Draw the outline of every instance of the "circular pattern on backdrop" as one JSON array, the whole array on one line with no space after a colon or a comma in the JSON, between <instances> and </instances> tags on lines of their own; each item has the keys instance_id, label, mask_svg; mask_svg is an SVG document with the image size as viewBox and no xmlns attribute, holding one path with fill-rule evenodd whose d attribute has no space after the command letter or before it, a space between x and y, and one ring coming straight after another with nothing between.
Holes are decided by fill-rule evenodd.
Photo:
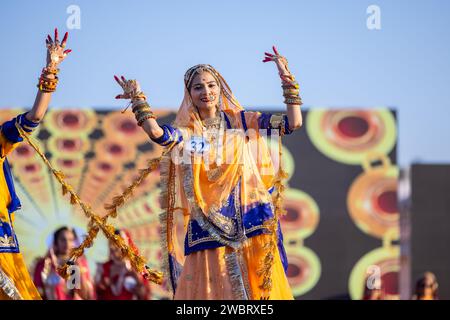
<instances>
[{"instance_id":1,"label":"circular pattern on backdrop","mask_svg":"<svg viewBox=\"0 0 450 320\"><path fill-rule=\"evenodd\" d=\"M375 152L387 155L395 146L397 135L396 123L391 111L385 108L371 110L353 109L336 110L316 109L310 110L307 115L306 124L307 133L312 142L318 150L328 157L338 162L351 165L360 164L365 159L368 152Z\"/></svg>"},{"instance_id":2,"label":"circular pattern on backdrop","mask_svg":"<svg viewBox=\"0 0 450 320\"><path fill-rule=\"evenodd\" d=\"M117 111L109 113L104 117L102 125L104 131L108 136L110 138L116 140L132 142L134 144L140 144L145 142L149 142L150 140L146 133L138 126L134 116L132 113L127 113L123 114Z\"/></svg>"},{"instance_id":3,"label":"circular pattern on backdrop","mask_svg":"<svg viewBox=\"0 0 450 320\"><path fill-rule=\"evenodd\" d=\"M65 110L61 110L55 111L51 109L46 117L46 127L49 131L54 132L58 132L62 131L66 134L77 135L86 135L90 133L96 126L98 121L95 112L92 110L84 110L69 109Z\"/></svg>"},{"instance_id":4,"label":"circular pattern on backdrop","mask_svg":"<svg viewBox=\"0 0 450 320\"><path fill-rule=\"evenodd\" d=\"M49 137L48 142L48 149L54 154L62 154L66 155L69 154L73 154L77 155L79 154L83 154L89 151L90 147L90 142L86 138L82 137L78 137L70 134L64 133L57 133L59 134Z\"/></svg>"},{"instance_id":5,"label":"circular pattern on backdrop","mask_svg":"<svg viewBox=\"0 0 450 320\"><path fill-rule=\"evenodd\" d=\"M367 278L367 270L372 269L376 265L380 272L383 293L386 300L399 299L398 280L400 268L400 262L398 257L400 256L400 250L399 246L394 245L392 246L376 248L364 255L355 265L351 272L349 280L349 292L352 300L358 300L362 299L366 280Z\"/></svg>"},{"instance_id":6,"label":"circular pattern on backdrop","mask_svg":"<svg viewBox=\"0 0 450 320\"><path fill-rule=\"evenodd\" d=\"M316 229L319 223L320 215L319 207L313 198L301 190L288 188L285 192L284 208L286 209L286 215L281 217L281 221L283 232L285 235L293 233L296 237L304 239L310 236Z\"/></svg>"},{"instance_id":7,"label":"circular pattern on backdrop","mask_svg":"<svg viewBox=\"0 0 450 320\"><path fill-rule=\"evenodd\" d=\"M347 198L347 205L350 216L359 229L365 233L381 239L390 229L398 228L400 214L397 206L398 168L394 166L387 166L389 167L372 168L358 176L353 182L350 187Z\"/></svg>"},{"instance_id":8,"label":"circular pattern on backdrop","mask_svg":"<svg viewBox=\"0 0 450 320\"><path fill-rule=\"evenodd\" d=\"M311 290L319 280L321 272L321 264L319 259L315 253L310 249L306 247L301 246L299 247L287 247L286 250L288 257L288 263L287 276L293 295L298 296L302 295Z\"/></svg>"}]
</instances>

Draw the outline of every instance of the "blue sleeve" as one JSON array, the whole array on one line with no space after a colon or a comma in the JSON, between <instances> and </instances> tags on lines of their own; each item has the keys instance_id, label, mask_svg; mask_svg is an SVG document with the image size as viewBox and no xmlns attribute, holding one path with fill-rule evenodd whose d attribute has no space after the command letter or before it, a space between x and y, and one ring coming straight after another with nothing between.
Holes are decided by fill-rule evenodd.
<instances>
[{"instance_id":1,"label":"blue sleeve","mask_svg":"<svg viewBox=\"0 0 450 320\"><path fill-rule=\"evenodd\" d=\"M163 130L163 135L160 137L151 140L158 144L162 146L166 146L171 144L175 142L177 144L183 140L183 138L181 132L177 129L169 125L164 125L161 127Z\"/></svg>"},{"instance_id":2,"label":"blue sleeve","mask_svg":"<svg viewBox=\"0 0 450 320\"><path fill-rule=\"evenodd\" d=\"M289 123L287 115L276 115L269 113L261 113L261 114L258 120L259 129L276 130L280 130L283 126L284 128L284 134L291 134L293 131L289 129Z\"/></svg>"},{"instance_id":3,"label":"blue sleeve","mask_svg":"<svg viewBox=\"0 0 450 320\"><path fill-rule=\"evenodd\" d=\"M5 122L1 127L1 131L4 137L10 142L15 143L23 141L23 139L20 135L18 130L15 125L16 121L25 132L31 133L40 123L33 122L27 119L25 116L28 113L23 113L17 117Z\"/></svg>"}]
</instances>

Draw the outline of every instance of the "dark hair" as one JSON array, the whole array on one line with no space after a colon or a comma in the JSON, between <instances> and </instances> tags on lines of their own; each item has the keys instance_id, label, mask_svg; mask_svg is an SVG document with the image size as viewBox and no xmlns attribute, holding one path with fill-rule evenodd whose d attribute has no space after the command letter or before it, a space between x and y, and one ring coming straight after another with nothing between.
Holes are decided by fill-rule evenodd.
<instances>
[{"instance_id":1,"label":"dark hair","mask_svg":"<svg viewBox=\"0 0 450 320\"><path fill-rule=\"evenodd\" d=\"M64 227L61 227L54 232L53 239L53 244L56 245L58 239L63 232L68 231L72 232L75 239L75 240L79 240L78 239L77 235L74 229L66 226L62 226Z\"/></svg>"},{"instance_id":2,"label":"dark hair","mask_svg":"<svg viewBox=\"0 0 450 320\"><path fill-rule=\"evenodd\" d=\"M423 298L426 284L426 279L431 277L432 281L432 282L431 286L433 291L433 299L437 300L438 298L439 300L438 293L438 285L436 277L433 273L429 272L425 272L418 280L416 283L415 294L416 299L420 299Z\"/></svg>"}]
</instances>

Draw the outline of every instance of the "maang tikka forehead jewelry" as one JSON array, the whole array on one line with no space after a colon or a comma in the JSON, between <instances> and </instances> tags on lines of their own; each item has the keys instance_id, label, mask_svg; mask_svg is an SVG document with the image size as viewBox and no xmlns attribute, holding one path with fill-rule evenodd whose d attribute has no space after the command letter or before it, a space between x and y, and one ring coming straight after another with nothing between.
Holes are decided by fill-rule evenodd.
<instances>
[{"instance_id":1,"label":"maang tikka forehead jewelry","mask_svg":"<svg viewBox=\"0 0 450 320\"><path fill-rule=\"evenodd\" d=\"M218 85L220 86L220 81L216 71L211 65L207 64L200 64L192 67L187 70L184 77L184 80L186 88L190 88L189 87L193 79L195 74L199 74L202 72L209 72L215 79Z\"/></svg>"}]
</instances>

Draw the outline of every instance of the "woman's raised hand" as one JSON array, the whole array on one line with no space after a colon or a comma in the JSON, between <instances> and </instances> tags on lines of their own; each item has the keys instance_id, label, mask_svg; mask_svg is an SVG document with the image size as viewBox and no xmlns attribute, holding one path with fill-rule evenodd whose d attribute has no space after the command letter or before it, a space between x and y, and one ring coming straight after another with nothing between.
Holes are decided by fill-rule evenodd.
<instances>
[{"instance_id":1,"label":"woman's raised hand","mask_svg":"<svg viewBox=\"0 0 450 320\"><path fill-rule=\"evenodd\" d=\"M46 39L47 53L47 66L52 68L56 68L67 56L72 50L70 49L65 50L66 44L68 37L68 32L66 32L61 43L58 36L58 31L56 27L54 33L54 39L49 34Z\"/></svg>"},{"instance_id":2,"label":"woman's raised hand","mask_svg":"<svg viewBox=\"0 0 450 320\"><path fill-rule=\"evenodd\" d=\"M263 61L264 63L267 62L274 61L276 64L280 77L283 81L284 82L290 83L294 81L292 74L289 69L288 66L288 62L286 58L284 56L280 55L278 51L275 46L272 46L274 54L269 53L265 51L265 57Z\"/></svg>"},{"instance_id":3,"label":"woman's raised hand","mask_svg":"<svg viewBox=\"0 0 450 320\"><path fill-rule=\"evenodd\" d=\"M123 91L123 93L118 95L114 98L119 99L131 99L133 100L137 98L144 98L145 100L145 97L141 90L140 85L137 80L126 80L124 76L119 77L115 75L114 74L114 78L118 84L122 87Z\"/></svg>"}]
</instances>

